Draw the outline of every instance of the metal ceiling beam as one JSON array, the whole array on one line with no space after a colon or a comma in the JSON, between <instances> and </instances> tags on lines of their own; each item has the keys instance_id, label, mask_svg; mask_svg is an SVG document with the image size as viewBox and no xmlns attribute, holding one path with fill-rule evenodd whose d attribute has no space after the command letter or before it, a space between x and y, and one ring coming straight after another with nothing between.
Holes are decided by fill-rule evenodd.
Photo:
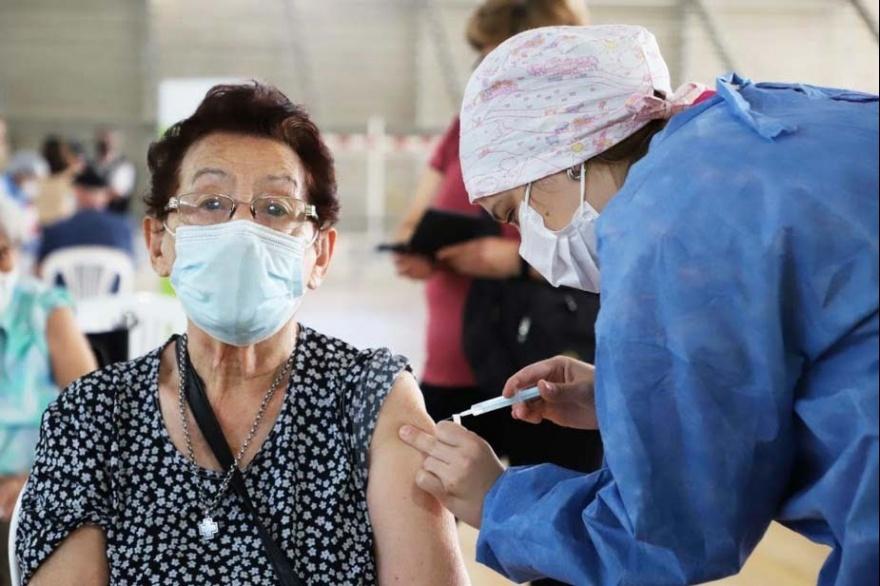
<instances>
[{"instance_id":1,"label":"metal ceiling beam","mask_svg":"<svg viewBox=\"0 0 880 586\"><path fill-rule=\"evenodd\" d=\"M446 92L452 106L457 111L461 103L463 89L447 32L442 19L442 13L437 0L421 0L422 12L426 19L428 26L428 33L435 47Z\"/></svg>"},{"instance_id":2,"label":"metal ceiling beam","mask_svg":"<svg viewBox=\"0 0 880 586\"><path fill-rule=\"evenodd\" d=\"M737 71L736 64L728 45L724 40L720 31L721 27L718 24L714 14L704 0L690 0L690 6L694 11L701 22L709 37L711 43L721 61L724 68L729 71Z\"/></svg>"},{"instance_id":3,"label":"metal ceiling beam","mask_svg":"<svg viewBox=\"0 0 880 586\"><path fill-rule=\"evenodd\" d=\"M878 23L873 18L868 9L861 0L848 0L853 7L862 21L871 33L875 42L876 43L880 42L880 37L878 37Z\"/></svg>"},{"instance_id":4,"label":"metal ceiling beam","mask_svg":"<svg viewBox=\"0 0 880 586\"><path fill-rule=\"evenodd\" d=\"M304 40L304 29L302 16L299 12L295 0L281 0L284 8L286 20L289 26L289 32L284 37L287 47L287 53L300 85L301 96L297 101L307 104L310 111L313 115L317 115L320 106L315 89L312 73Z\"/></svg>"}]
</instances>

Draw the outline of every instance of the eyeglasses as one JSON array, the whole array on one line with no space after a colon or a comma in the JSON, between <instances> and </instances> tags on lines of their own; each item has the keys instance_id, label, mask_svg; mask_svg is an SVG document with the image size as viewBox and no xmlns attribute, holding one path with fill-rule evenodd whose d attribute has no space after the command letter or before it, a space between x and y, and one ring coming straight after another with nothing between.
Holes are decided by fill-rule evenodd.
<instances>
[{"instance_id":1,"label":"eyeglasses","mask_svg":"<svg viewBox=\"0 0 880 586\"><path fill-rule=\"evenodd\" d=\"M187 193L171 198L165 208L166 212L177 211L180 225L207 226L225 223L232 219L239 204L247 205L255 222L259 224L285 234L312 239L317 233L317 223L318 217L316 207L301 200L289 196L261 195L248 202L239 200L225 194L205 193ZM166 223L167 228L174 233Z\"/></svg>"}]
</instances>

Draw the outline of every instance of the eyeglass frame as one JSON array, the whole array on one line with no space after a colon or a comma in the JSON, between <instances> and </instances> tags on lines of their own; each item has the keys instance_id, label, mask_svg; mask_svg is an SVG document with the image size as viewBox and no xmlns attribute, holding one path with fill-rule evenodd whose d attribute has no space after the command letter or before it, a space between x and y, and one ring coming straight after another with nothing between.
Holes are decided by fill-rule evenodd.
<instances>
[{"instance_id":1,"label":"eyeglass frame","mask_svg":"<svg viewBox=\"0 0 880 586\"><path fill-rule=\"evenodd\" d=\"M255 202L259 199L271 196L271 194L261 194L249 201L239 200L225 193L213 192L209 193L190 192L170 197L163 210L166 212L179 212L180 206L180 198L190 195L210 195L226 197L234 203L227 219L223 222L213 225L219 225L231 221L234 216L239 204L247 204L251 212L252 219L256 220ZM311 241L312 245L316 240L320 234L321 229L317 222L320 218L317 212L317 208L314 204L310 204L301 199L289 196L272 196L278 198L284 198L302 202L305 207L304 213L306 217L306 221L312 221L315 225L315 234ZM167 223L167 214L162 226L172 235L176 235L174 230L169 227Z\"/></svg>"}]
</instances>

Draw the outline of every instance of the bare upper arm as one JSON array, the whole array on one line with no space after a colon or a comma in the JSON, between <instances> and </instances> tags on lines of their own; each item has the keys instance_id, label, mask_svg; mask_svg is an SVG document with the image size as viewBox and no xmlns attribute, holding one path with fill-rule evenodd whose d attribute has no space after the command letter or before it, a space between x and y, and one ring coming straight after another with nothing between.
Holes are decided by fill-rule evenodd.
<instances>
[{"instance_id":1,"label":"bare upper arm","mask_svg":"<svg viewBox=\"0 0 880 586\"><path fill-rule=\"evenodd\" d=\"M72 311L66 307L59 307L52 311L48 318L46 326L46 334L53 376L57 385L62 389L66 387L72 382L97 368L97 363L84 334L79 330Z\"/></svg>"},{"instance_id":2,"label":"bare upper arm","mask_svg":"<svg viewBox=\"0 0 880 586\"><path fill-rule=\"evenodd\" d=\"M86 525L71 533L39 567L28 583L31 586L105 586L109 584L109 568L106 556L106 542L103 530L98 527Z\"/></svg>"},{"instance_id":3,"label":"bare upper arm","mask_svg":"<svg viewBox=\"0 0 880 586\"><path fill-rule=\"evenodd\" d=\"M469 583L460 552L454 518L433 497L422 491L415 485L415 476L421 465L422 455L399 440L398 431L403 424L410 424L425 430L433 430L434 425L426 412L420 391L412 375L405 373L398 377L382 408L371 443L368 494L368 504L374 532L380 584L433 584L456 585Z\"/></svg>"}]
</instances>

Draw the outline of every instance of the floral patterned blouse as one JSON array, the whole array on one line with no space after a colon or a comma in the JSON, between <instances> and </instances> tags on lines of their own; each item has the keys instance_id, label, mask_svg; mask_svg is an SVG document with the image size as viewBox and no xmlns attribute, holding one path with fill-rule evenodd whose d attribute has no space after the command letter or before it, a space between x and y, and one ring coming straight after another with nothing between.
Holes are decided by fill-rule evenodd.
<instances>
[{"instance_id":1,"label":"floral patterned blouse","mask_svg":"<svg viewBox=\"0 0 880 586\"><path fill-rule=\"evenodd\" d=\"M111 584L152 584L259 585L276 583L257 531L235 494L228 491L212 514L219 532L207 541L199 535L200 494L215 494L221 485L222 473L203 469L197 475L169 438L157 399L161 347L141 358L107 367L77 381L49 408L44 419L36 459L23 499L16 549L25 585L38 567L70 532L85 523L102 527L106 535ZM300 326L291 377L280 412L269 435L243 474L248 490L263 523L286 554L298 576L308 584L358 585L376 583L373 535L366 500L369 446L380 409L398 374L409 368L405 359L384 349L361 351L341 341Z\"/></svg>"}]
</instances>

